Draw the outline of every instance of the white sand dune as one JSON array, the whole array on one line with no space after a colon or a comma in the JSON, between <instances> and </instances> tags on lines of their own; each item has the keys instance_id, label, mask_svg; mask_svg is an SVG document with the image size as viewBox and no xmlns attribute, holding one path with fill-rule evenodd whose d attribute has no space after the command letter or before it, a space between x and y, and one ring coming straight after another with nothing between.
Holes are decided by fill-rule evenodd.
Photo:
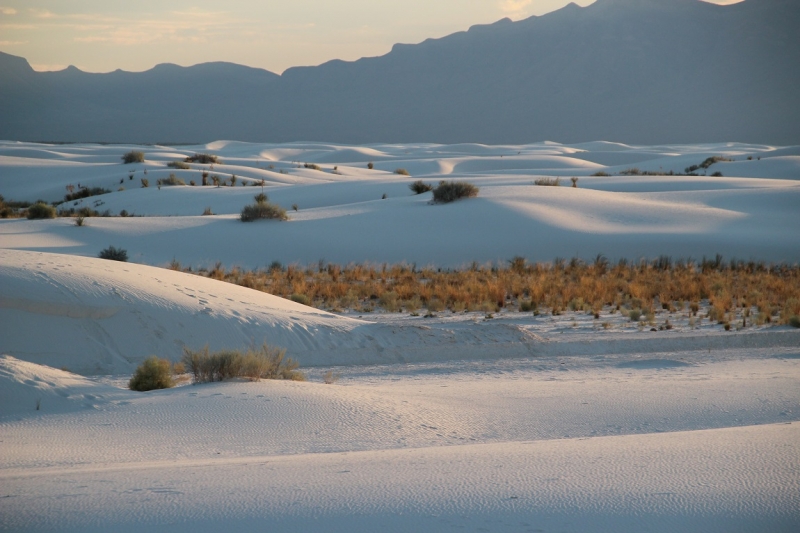
<instances>
[{"instance_id":1,"label":"white sand dune","mask_svg":"<svg viewBox=\"0 0 800 533\"><path fill-rule=\"evenodd\" d=\"M670 320L672 330L644 332L618 314L602 317L613 326L606 331L589 315L538 316L499 311L490 321L478 313L442 313L432 319L399 314L335 315L241 287L164 268L173 258L186 266L235 265L261 269L273 262L413 262L447 267L524 256L531 260L603 254L610 258L725 256L779 262L800 261L800 148L738 144L632 146L608 142L507 146L422 144L347 146L319 143L260 144L220 141L201 146L44 145L0 141L0 193L8 200L61 199L70 183L114 191L68 204L137 217L92 217L80 228L70 220L0 220L0 440L0 530L17 531L338 531L698 531L800 531L800 330L765 325L727 333L718 323L691 324L682 311L657 310L656 321ZM125 388L132 369L150 354L178 360L184 347L242 348L264 342L283 347L308 372L309 382L225 382L138 393ZM465 179L481 187L479 198L431 206L429 194L412 196L410 182ZM291 209L289 222L241 223L237 213L260 191L260 179L271 200ZM628 169L678 171L716 155L736 160L713 164L702 176L591 176ZM199 183L203 172L237 180L237 187L160 187L155 182L171 174ZM197 152L214 152L223 162L179 171L165 165ZM100 260L95 255L109 245L127 249L131 263ZM146 152L146 164L122 165L119 157L132 148ZM541 176L562 177L561 188L532 185ZM328 369L342 376L333 386L320 382ZM216 215L199 216L209 206Z\"/></svg>"}]
</instances>

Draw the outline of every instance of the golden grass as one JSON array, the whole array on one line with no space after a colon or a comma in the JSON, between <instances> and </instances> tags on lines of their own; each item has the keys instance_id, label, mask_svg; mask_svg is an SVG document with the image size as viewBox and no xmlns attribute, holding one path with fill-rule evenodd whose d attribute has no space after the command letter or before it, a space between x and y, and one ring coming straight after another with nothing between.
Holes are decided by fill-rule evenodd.
<instances>
[{"instance_id":1,"label":"golden grass","mask_svg":"<svg viewBox=\"0 0 800 533\"><path fill-rule=\"evenodd\" d=\"M474 264L467 268L451 270L432 267L417 268L407 264L315 264L304 267L296 264L282 268L248 271L236 267L226 269L219 263L210 270L202 269L195 274L298 300L303 295L311 305L320 309L369 311L376 310L413 312L423 307L431 311L497 311L504 309L558 314L567 310L597 313L604 308L636 310L651 316L655 309L682 310L696 315L701 305L709 309L708 318L719 322L738 309L752 311L758 321L788 323L792 316L800 316L800 266L774 265L753 262L689 261L676 262L663 258L653 261L626 262L610 265L601 257L590 264L577 260L530 264L518 257L501 266ZM180 264L173 263L172 268L181 270Z\"/></svg>"}]
</instances>

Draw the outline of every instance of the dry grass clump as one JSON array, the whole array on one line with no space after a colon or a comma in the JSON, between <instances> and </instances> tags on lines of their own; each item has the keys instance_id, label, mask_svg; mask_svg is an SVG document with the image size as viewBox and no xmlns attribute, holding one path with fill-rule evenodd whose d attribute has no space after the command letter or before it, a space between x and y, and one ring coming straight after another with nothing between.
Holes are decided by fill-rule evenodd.
<instances>
[{"instance_id":1,"label":"dry grass clump","mask_svg":"<svg viewBox=\"0 0 800 533\"><path fill-rule=\"evenodd\" d=\"M442 180L437 187L432 189L433 195L433 201L437 203L448 203L459 199L466 198L477 197L479 192L479 188L469 182L459 181L446 181Z\"/></svg>"},{"instance_id":2,"label":"dry grass clump","mask_svg":"<svg viewBox=\"0 0 800 533\"><path fill-rule=\"evenodd\" d=\"M544 177L534 180L534 184L538 186L560 186L560 178L556 177L557 178Z\"/></svg>"},{"instance_id":3,"label":"dry grass clump","mask_svg":"<svg viewBox=\"0 0 800 533\"><path fill-rule=\"evenodd\" d=\"M175 174L171 173L168 178L164 178L157 180L157 185L162 186L185 186L186 184L184 180L180 178L178 178Z\"/></svg>"},{"instance_id":4,"label":"dry grass clump","mask_svg":"<svg viewBox=\"0 0 800 533\"><path fill-rule=\"evenodd\" d=\"M181 362L192 375L194 383L199 383L219 381L236 378L245 378L255 381L262 379L284 379L298 381L305 381L305 375L298 370L299 364L291 358L285 356L284 349L263 344L259 349L251 348L244 352L232 350L226 350L210 353L207 346L201 350L195 351L185 348Z\"/></svg>"},{"instance_id":5,"label":"dry grass clump","mask_svg":"<svg viewBox=\"0 0 800 533\"><path fill-rule=\"evenodd\" d=\"M800 316L800 267L740 261L723 262L720 258L698 261L673 261L668 257L630 262L622 260L613 265L601 255L589 263L576 259L532 264L519 257L503 265L472 265L467 268L452 270L404 264L350 264L345 266L321 262L303 267L298 265L278 266L264 270L246 271L236 267L228 271L218 263L213 269L198 271L200 275L237 284L286 298L300 299L312 306L324 309L380 310L416 312L421 309L436 310L495 312L503 308L559 314L567 309L594 314L607 307L627 314L636 309L646 319L659 309L683 310L697 317L701 307L708 308L711 320L747 313L747 323L789 323L792 316Z\"/></svg>"},{"instance_id":6,"label":"dry grass clump","mask_svg":"<svg viewBox=\"0 0 800 533\"><path fill-rule=\"evenodd\" d=\"M409 189L413 191L416 194L420 194L433 190L433 185L426 183L421 180L418 180L409 185Z\"/></svg>"},{"instance_id":7,"label":"dry grass clump","mask_svg":"<svg viewBox=\"0 0 800 533\"><path fill-rule=\"evenodd\" d=\"M399 175L410 176L409 172L404 168L397 168L394 172L394 173Z\"/></svg>"},{"instance_id":8,"label":"dry grass clump","mask_svg":"<svg viewBox=\"0 0 800 533\"><path fill-rule=\"evenodd\" d=\"M172 168L184 170L188 170L191 169L190 165L182 161L172 161L168 163L167 162L167 167Z\"/></svg>"}]
</instances>

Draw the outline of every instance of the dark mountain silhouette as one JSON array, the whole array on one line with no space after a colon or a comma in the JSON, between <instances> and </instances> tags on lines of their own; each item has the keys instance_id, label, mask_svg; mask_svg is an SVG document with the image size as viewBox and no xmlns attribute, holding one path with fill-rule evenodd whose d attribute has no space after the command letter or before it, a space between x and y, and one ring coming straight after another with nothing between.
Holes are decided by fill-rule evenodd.
<instances>
[{"instance_id":1,"label":"dark mountain silhouette","mask_svg":"<svg viewBox=\"0 0 800 533\"><path fill-rule=\"evenodd\" d=\"M50 141L163 142L200 142L221 139L274 142L312 140L352 143L389 142L441 142L523 143L544 140L571 142L600 139L643 144L736 141L800 145L800 11L793 0L749 0L725 7L694 0L599 0L585 9L573 4L546 15L515 22L506 19L414 45L397 44L386 56L289 69L281 75L227 63L208 63L186 68L164 64L142 73L87 74L73 67L59 72L37 73L21 58L0 53L0 139Z\"/></svg>"}]
</instances>

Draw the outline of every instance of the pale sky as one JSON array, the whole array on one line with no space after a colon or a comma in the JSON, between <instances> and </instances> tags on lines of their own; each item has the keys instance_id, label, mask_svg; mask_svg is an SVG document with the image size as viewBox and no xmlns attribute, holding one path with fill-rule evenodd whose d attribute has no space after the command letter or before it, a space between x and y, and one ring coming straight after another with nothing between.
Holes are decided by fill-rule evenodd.
<instances>
[{"instance_id":1,"label":"pale sky","mask_svg":"<svg viewBox=\"0 0 800 533\"><path fill-rule=\"evenodd\" d=\"M185 66L211 61L228 61L280 73L291 66L316 65L332 59L354 60L363 57L383 55L396 43L414 43L468 29L471 25L491 23L505 17L516 20L549 12L567 4L568 0L227 0L141 0L129 1L107 0L0 0L0 51L26 58L35 70L60 70L72 64L87 72L106 72L114 70L144 71L160 63L174 63ZM722 5L742 0L708 0ZM595 0L574 0L584 7Z\"/></svg>"}]
</instances>

